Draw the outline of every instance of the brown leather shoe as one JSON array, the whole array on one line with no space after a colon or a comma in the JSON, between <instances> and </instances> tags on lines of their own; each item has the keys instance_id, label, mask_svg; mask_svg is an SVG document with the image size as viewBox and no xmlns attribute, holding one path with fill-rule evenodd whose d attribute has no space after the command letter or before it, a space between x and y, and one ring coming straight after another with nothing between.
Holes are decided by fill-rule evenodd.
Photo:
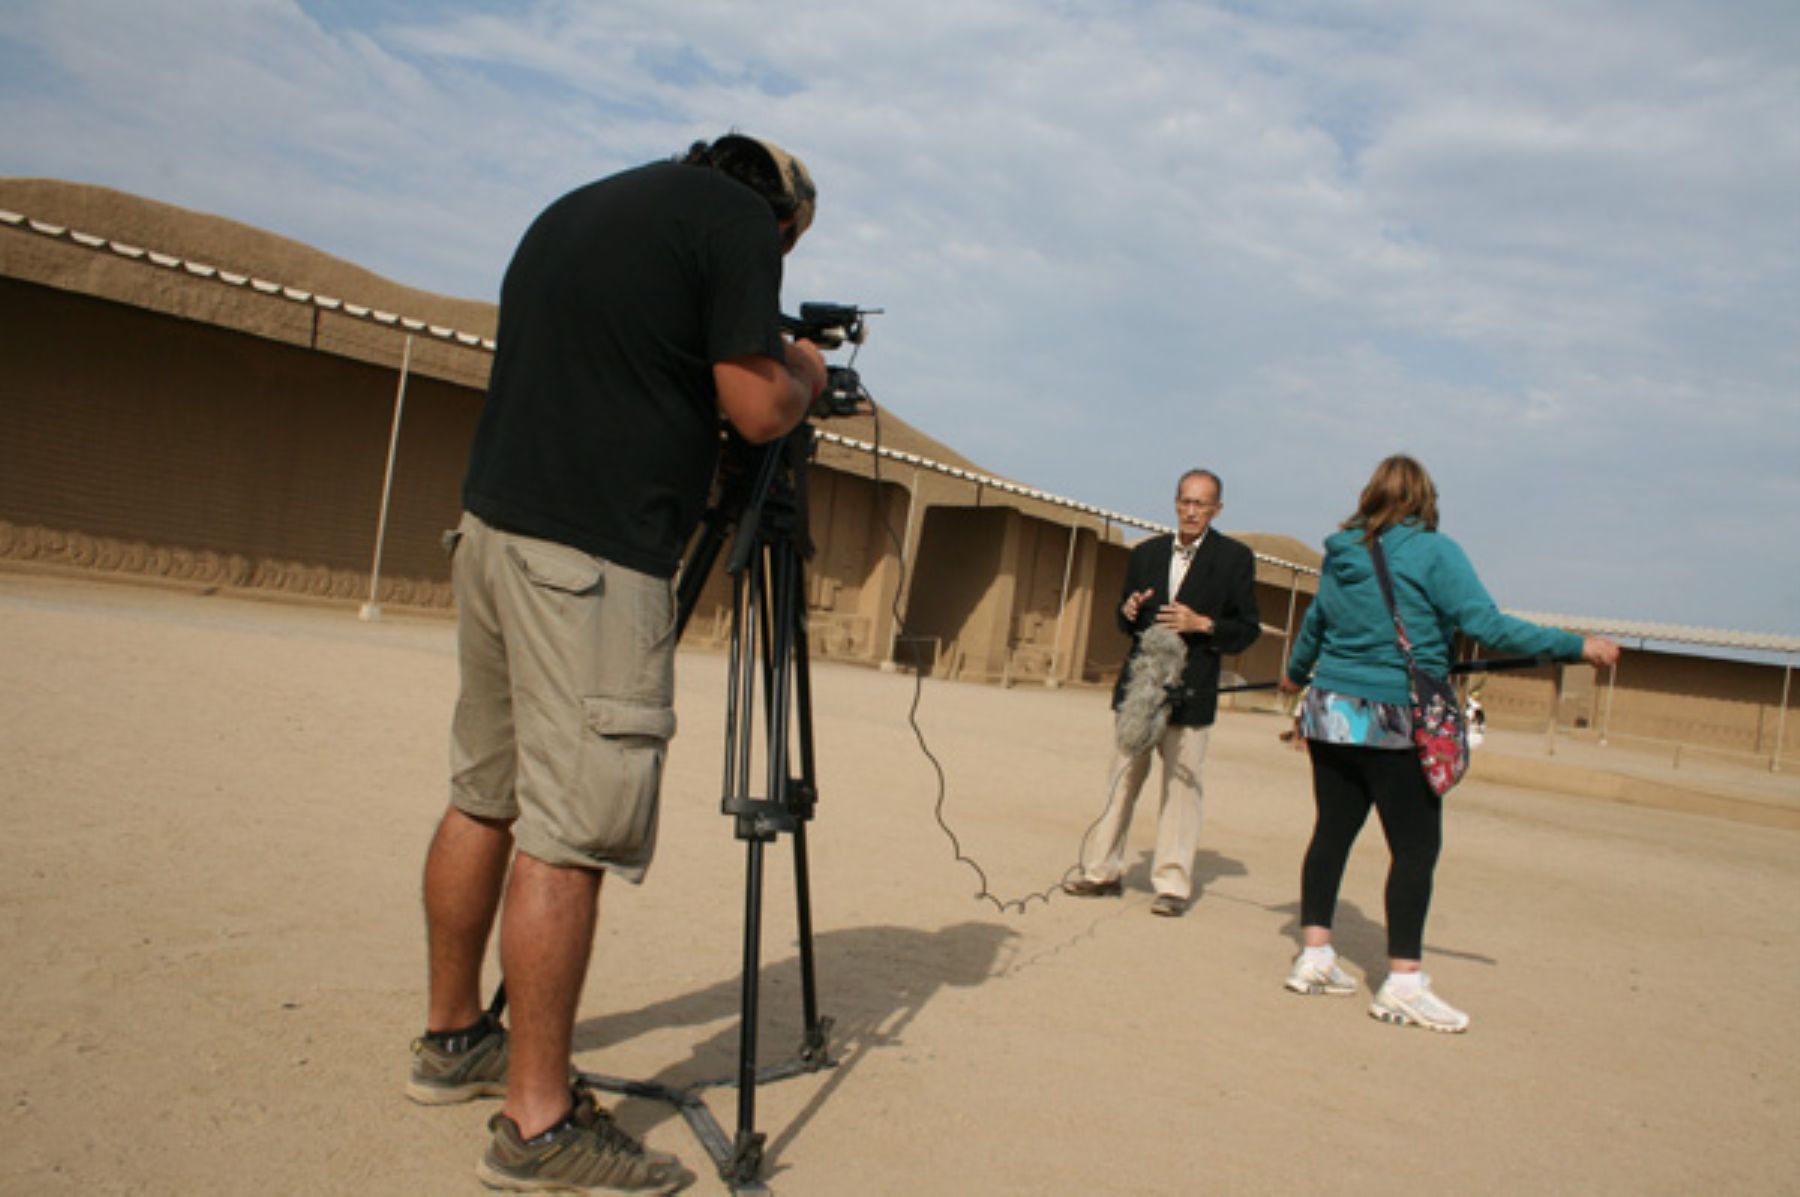
<instances>
[{"instance_id":1,"label":"brown leather shoe","mask_svg":"<svg viewBox=\"0 0 1800 1197\"><path fill-rule=\"evenodd\" d=\"M1065 893L1078 897L1108 897L1122 895L1122 882L1118 879L1107 881L1097 881L1083 877L1064 882L1062 888Z\"/></svg>"},{"instance_id":2,"label":"brown leather shoe","mask_svg":"<svg viewBox=\"0 0 1800 1197\"><path fill-rule=\"evenodd\" d=\"M1188 905L1187 900L1172 894L1164 894L1157 895L1151 906L1151 912L1156 915L1167 917L1179 917L1183 915Z\"/></svg>"}]
</instances>

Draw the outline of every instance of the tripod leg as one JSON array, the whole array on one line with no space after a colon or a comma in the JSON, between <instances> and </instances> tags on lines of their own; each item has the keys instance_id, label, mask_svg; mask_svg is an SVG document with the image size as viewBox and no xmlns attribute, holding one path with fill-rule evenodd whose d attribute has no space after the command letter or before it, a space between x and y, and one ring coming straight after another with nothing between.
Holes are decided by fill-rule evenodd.
<instances>
[{"instance_id":1,"label":"tripod leg","mask_svg":"<svg viewBox=\"0 0 1800 1197\"><path fill-rule=\"evenodd\" d=\"M752 838L747 846L744 948L742 965L740 1043L737 1084L738 1094L738 1130L732 1168L734 1182L752 1181L760 1174L764 1136L754 1131L757 1078L757 1030L759 1014L760 924L763 860L763 842Z\"/></svg>"},{"instance_id":2,"label":"tripod leg","mask_svg":"<svg viewBox=\"0 0 1800 1197\"><path fill-rule=\"evenodd\" d=\"M761 915L765 831L758 816L748 811L737 814L737 835L746 841L745 916L740 994L740 1041L737 1078L738 1104L737 1135L728 1178L734 1185L753 1182L761 1172L763 1136L755 1131L760 983ZM767 608L766 551L757 551L737 578L738 614L742 642L733 668L740 670L727 767L728 793L747 800L754 735L755 690L760 645L765 699L769 691L771 649ZM774 735L776 720L768 719L770 737Z\"/></svg>"},{"instance_id":3,"label":"tripod leg","mask_svg":"<svg viewBox=\"0 0 1800 1197\"><path fill-rule=\"evenodd\" d=\"M800 768L800 799L803 804L793 835L797 929L799 939L805 1036L801 1055L813 1068L829 1063L826 1040L827 1020L821 1020L818 1007L806 831L817 799L810 674L810 653L803 602L794 613L793 652L794 691ZM804 564L795 553L795 591L804 596Z\"/></svg>"}]
</instances>

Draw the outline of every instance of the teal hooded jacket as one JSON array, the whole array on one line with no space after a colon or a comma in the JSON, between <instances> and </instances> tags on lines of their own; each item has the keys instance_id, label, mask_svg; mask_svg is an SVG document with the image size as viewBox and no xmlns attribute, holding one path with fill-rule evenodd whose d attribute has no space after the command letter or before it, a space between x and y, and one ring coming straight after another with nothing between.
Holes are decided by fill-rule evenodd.
<instances>
[{"instance_id":1,"label":"teal hooded jacket","mask_svg":"<svg viewBox=\"0 0 1800 1197\"><path fill-rule=\"evenodd\" d=\"M1440 677L1447 676L1454 637L1459 631L1492 651L1520 655L1548 655L1560 660L1580 660L1582 637L1503 614L1490 597L1461 548L1448 537L1409 520L1382 533L1381 540L1399 609L1419 667ZM1405 664L1361 528L1350 528L1328 536L1319 592L1309 608L1289 654L1287 676L1294 682L1375 701L1406 705L1410 695Z\"/></svg>"}]
</instances>

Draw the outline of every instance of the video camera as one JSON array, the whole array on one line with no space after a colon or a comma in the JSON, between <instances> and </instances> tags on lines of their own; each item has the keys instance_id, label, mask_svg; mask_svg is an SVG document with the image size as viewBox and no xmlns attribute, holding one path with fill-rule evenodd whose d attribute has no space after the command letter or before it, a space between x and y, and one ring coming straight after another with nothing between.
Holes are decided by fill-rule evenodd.
<instances>
[{"instance_id":1,"label":"video camera","mask_svg":"<svg viewBox=\"0 0 1800 1197\"><path fill-rule=\"evenodd\" d=\"M808 340L824 350L835 350L846 344L861 346L866 336L865 316L881 313L882 309L863 309L854 305L810 302L801 304L799 317L781 316L782 330L797 339ZM856 370L849 366L828 365L826 385L808 414L816 419L862 414L873 398L864 387Z\"/></svg>"}]
</instances>

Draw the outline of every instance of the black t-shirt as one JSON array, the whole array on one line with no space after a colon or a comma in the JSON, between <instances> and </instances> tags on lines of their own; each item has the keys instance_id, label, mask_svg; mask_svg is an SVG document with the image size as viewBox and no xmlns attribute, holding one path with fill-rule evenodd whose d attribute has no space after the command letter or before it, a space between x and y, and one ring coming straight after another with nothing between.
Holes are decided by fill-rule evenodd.
<instances>
[{"instance_id":1,"label":"black t-shirt","mask_svg":"<svg viewBox=\"0 0 1800 1197\"><path fill-rule=\"evenodd\" d=\"M528 229L509 266L502 287L495 361L463 488L464 507L496 527L561 542L654 576L671 577L703 509L716 464L721 427L711 366L747 353L785 360L778 313L782 255L776 221L765 200L747 187L709 168L660 162L599 180L556 200Z\"/></svg>"}]
</instances>

